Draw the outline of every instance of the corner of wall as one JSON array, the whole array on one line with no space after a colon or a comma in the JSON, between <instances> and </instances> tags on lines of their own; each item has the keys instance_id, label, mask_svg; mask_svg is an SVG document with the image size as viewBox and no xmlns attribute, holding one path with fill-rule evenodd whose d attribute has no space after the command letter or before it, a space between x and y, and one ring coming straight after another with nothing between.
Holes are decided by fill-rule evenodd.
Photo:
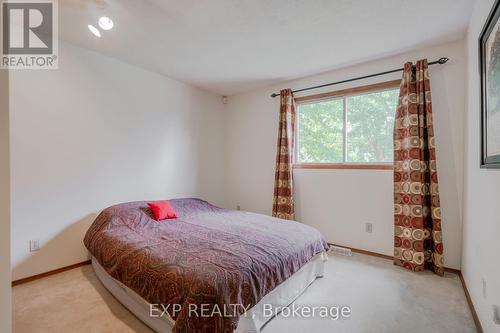
<instances>
[{"instance_id":1,"label":"corner of wall","mask_svg":"<svg viewBox=\"0 0 500 333\"><path fill-rule=\"evenodd\" d=\"M9 71L4 69L0 69L0 332L11 332L11 278L10 255L10 157L10 151L9 108Z\"/></svg>"}]
</instances>

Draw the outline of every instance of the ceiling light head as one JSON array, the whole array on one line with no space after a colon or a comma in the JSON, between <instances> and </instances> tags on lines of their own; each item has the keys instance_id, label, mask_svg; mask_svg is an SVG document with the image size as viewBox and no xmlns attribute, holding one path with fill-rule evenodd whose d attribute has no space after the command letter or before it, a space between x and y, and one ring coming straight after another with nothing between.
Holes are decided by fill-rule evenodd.
<instances>
[{"instance_id":1,"label":"ceiling light head","mask_svg":"<svg viewBox=\"0 0 500 333\"><path fill-rule=\"evenodd\" d=\"M101 34L99 30L94 26L89 24L88 27L88 28L95 36L100 38L101 36Z\"/></svg>"},{"instance_id":2,"label":"ceiling light head","mask_svg":"<svg viewBox=\"0 0 500 333\"><path fill-rule=\"evenodd\" d=\"M113 20L108 17L104 16L100 18L98 22L99 26L104 30L110 30L114 27L114 23Z\"/></svg>"}]
</instances>

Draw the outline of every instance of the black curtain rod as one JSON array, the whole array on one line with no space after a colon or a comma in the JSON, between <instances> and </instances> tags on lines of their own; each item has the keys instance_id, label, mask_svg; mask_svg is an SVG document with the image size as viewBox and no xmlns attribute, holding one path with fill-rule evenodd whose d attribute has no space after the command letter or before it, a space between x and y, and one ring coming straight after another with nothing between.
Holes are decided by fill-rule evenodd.
<instances>
[{"instance_id":1,"label":"black curtain rod","mask_svg":"<svg viewBox=\"0 0 500 333\"><path fill-rule=\"evenodd\" d=\"M383 72L368 75L349 79L344 80L330 83L320 85L306 88L304 88L292 91L293 93L305 91L335 85L363 79L384 75L397 72L402 71L405 69L403 68L400 68ZM449 59L450 58L443 57L438 60L434 61L428 63L428 65L441 64L445 64ZM278 93L274 93L270 95L273 98L281 95Z\"/></svg>"}]
</instances>

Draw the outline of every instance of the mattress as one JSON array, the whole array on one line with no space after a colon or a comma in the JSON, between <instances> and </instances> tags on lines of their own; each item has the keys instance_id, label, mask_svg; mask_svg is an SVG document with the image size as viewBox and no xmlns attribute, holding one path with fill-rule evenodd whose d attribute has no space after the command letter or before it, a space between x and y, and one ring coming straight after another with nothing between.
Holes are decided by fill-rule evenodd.
<instances>
[{"instance_id":1,"label":"mattress","mask_svg":"<svg viewBox=\"0 0 500 333\"><path fill-rule=\"evenodd\" d=\"M258 333L265 324L274 317L269 315L265 308L270 306L274 309L278 309L289 305L297 298L318 278L322 277L324 273L324 263L328 258L325 251L313 257L310 261L288 279L264 297L253 307L240 317L235 333ZM160 310L152 312L152 305L142 298L132 290L119 281L110 276L94 257L92 257L92 265L97 276L110 293L114 295L117 299L137 317L153 330L158 333L171 333L175 322L168 314ZM273 312L274 315L280 312Z\"/></svg>"}]
</instances>

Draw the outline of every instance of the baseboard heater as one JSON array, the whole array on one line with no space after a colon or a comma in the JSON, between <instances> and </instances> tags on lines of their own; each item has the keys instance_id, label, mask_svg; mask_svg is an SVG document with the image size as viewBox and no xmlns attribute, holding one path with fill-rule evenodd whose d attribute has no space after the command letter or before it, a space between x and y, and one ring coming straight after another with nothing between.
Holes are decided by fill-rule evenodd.
<instances>
[{"instance_id":1,"label":"baseboard heater","mask_svg":"<svg viewBox=\"0 0 500 333\"><path fill-rule=\"evenodd\" d=\"M329 252L336 254L338 254L348 256L352 256L352 250L348 248L338 246L334 245L330 245L329 248Z\"/></svg>"}]
</instances>

